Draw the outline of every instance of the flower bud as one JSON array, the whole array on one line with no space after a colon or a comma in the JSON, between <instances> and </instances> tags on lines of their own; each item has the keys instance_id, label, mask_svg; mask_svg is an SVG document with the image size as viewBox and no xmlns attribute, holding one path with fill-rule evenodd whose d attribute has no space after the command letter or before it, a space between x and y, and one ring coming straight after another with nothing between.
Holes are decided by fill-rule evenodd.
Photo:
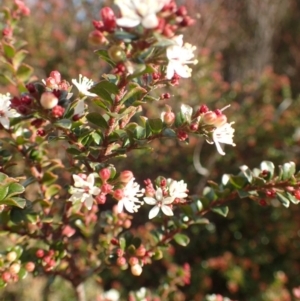
<instances>
[{"instance_id":1,"label":"flower bud","mask_svg":"<svg viewBox=\"0 0 300 301\"><path fill-rule=\"evenodd\" d=\"M129 260L129 264L132 266L139 264L139 261L137 257L130 257Z\"/></svg>"},{"instance_id":2,"label":"flower bud","mask_svg":"<svg viewBox=\"0 0 300 301\"><path fill-rule=\"evenodd\" d=\"M141 265L137 264L136 264L132 266L131 267L131 273L135 276L140 276L142 272L142 268Z\"/></svg>"},{"instance_id":3,"label":"flower bud","mask_svg":"<svg viewBox=\"0 0 300 301\"><path fill-rule=\"evenodd\" d=\"M113 194L113 197L117 200L121 200L124 196L124 191L121 189L116 189Z\"/></svg>"},{"instance_id":4,"label":"flower bud","mask_svg":"<svg viewBox=\"0 0 300 301\"><path fill-rule=\"evenodd\" d=\"M36 257L40 258L44 257L45 253L44 250L40 249L39 248L36 252Z\"/></svg>"},{"instance_id":5,"label":"flower bud","mask_svg":"<svg viewBox=\"0 0 300 301\"><path fill-rule=\"evenodd\" d=\"M53 72L52 70L49 77L53 78L55 80L56 84L59 84L61 81L61 76L60 72L59 72L55 70Z\"/></svg>"},{"instance_id":6,"label":"flower bud","mask_svg":"<svg viewBox=\"0 0 300 301\"><path fill-rule=\"evenodd\" d=\"M101 193L95 197L95 199L97 203L98 204L100 205L105 204L106 200L106 195L102 193Z\"/></svg>"},{"instance_id":7,"label":"flower bud","mask_svg":"<svg viewBox=\"0 0 300 301\"><path fill-rule=\"evenodd\" d=\"M126 258L124 257L119 257L117 260L117 265L120 266L124 266L127 262L126 263Z\"/></svg>"},{"instance_id":8,"label":"flower bud","mask_svg":"<svg viewBox=\"0 0 300 301\"><path fill-rule=\"evenodd\" d=\"M11 274L15 274L19 273L20 269L21 269L21 265L18 263L14 263L9 267L9 271Z\"/></svg>"},{"instance_id":9,"label":"flower bud","mask_svg":"<svg viewBox=\"0 0 300 301\"><path fill-rule=\"evenodd\" d=\"M101 188L101 191L106 194L111 192L113 187L113 186L107 183L104 183Z\"/></svg>"},{"instance_id":10,"label":"flower bud","mask_svg":"<svg viewBox=\"0 0 300 301\"><path fill-rule=\"evenodd\" d=\"M110 7L105 7L100 10L100 15L101 15L104 26L104 29L109 32L113 32L116 27L116 19L115 15L113 11Z\"/></svg>"},{"instance_id":11,"label":"flower bud","mask_svg":"<svg viewBox=\"0 0 300 301\"><path fill-rule=\"evenodd\" d=\"M93 30L95 31L90 32L88 38L89 42L94 45L102 45L107 43L107 40L103 34L98 30Z\"/></svg>"},{"instance_id":12,"label":"flower bud","mask_svg":"<svg viewBox=\"0 0 300 301\"><path fill-rule=\"evenodd\" d=\"M120 46L114 45L108 49L108 54L111 59L115 62L122 62L126 59L126 55L124 51Z\"/></svg>"},{"instance_id":13,"label":"flower bud","mask_svg":"<svg viewBox=\"0 0 300 301\"><path fill-rule=\"evenodd\" d=\"M205 124L212 125L215 123L217 116L215 112L211 111L208 112L203 115L203 119L202 119Z\"/></svg>"},{"instance_id":14,"label":"flower bud","mask_svg":"<svg viewBox=\"0 0 300 301\"><path fill-rule=\"evenodd\" d=\"M41 95L40 102L41 106L45 109L51 109L55 107L58 103L58 98L51 92L45 92Z\"/></svg>"},{"instance_id":15,"label":"flower bud","mask_svg":"<svg viewBox=\"0 0 300 301\"><path fill-rule=\"evenodd\" d=\"M124 170L126 171L122 171L120 174L120 177L119 178L121 182L125 184L129 182L134 176L132 172L128 170Z\"/></svg>"},{"instance_id":16,"label":"flower bud","mask_svg":"<svg viewBox=\"0 0 300 301\"><path fill-rule=\"evenodd\" d=\"M11 275L8 271L4 271L6 272L3 272L1 276L3 281L6 282L7 282L11 279Z\"/></svg>"},{"instance_id":17,"label":"flower bud","mask_svg":"<svg viewBox=\"0 0 300 301\"><path fill-rule=\"evenodd\" d=\"M106 168L105 168L101 170L100 169L99 174L100 178L104 181L107 181L110 177L111 173L110 169Z\"/></svg>"},{"instance_id":18,"label":"flower bud","mask_svg":"<svg viewBox=\"0 0 300 301\"><path fill-rule=\"evenodd\" d=\"M140 245L140 246L136 251L136 255L141 257L145 256L146 252L146 248L142 245Z\"/></svg>"},{"instance_id":19,"label":"flower bud","mask_svg":"<svg viewBox=\"0 0 300 301\"><path fill-rule=\"evenodd\" d=\"M219 114L216 118L214 125L217 127L219 127L223 125L227 122L227 118L226 115L222 114L220 116Z\"/></svg>"},{"instance_id":20,"label":"flower bud","mask_svg":"<svg viewBox=\"0 0 300 301\"><path fill-rule=\"evenodd\" d=\"M31 272L34 271L35 267L35 263L33 262L28 262L25 264L25 268L27 272Z\"/></svg>"},{"instance_id":21,"label":"flower bud","mask_svg":"<svg viewBox=\"0 0 300 301\"><path fill-rule=\"evenodd\" d=\"M9 252L6 256L6 259L10 262L12 262L16 260L17 258L17 253L14 251Z\"/></svg>"},{"instance_id":22,"label":"flower bud","mask_svg":"<svg viewBox=\"0 0 300 301\"><path fill-rule=\"evenodd\" d=\"M57 89L58 86L55 79L51 77L48 77L45 82L46 83L46 87L53 89Z\"/></svg>"}]
</instances>

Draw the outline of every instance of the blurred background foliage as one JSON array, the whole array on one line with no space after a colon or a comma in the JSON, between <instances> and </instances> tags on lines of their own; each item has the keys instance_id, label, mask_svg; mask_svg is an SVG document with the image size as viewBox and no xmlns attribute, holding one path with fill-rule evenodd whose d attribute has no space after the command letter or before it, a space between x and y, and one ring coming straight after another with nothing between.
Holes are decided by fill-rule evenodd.
<instances>
[{"instance_id":1,"label":"blurred background foliage","mask_svg":"<svg viewBox=\"0 0 300 301\"><path fill-rule=\"evenodd\" d=\"M296 0L188 0L178 2L187 6L190 13L198 22L184 33L186 40L197 46L199 63L194 69L192 78L180 81L180 86L165 89L172 94L171 99L149 105L145 109L153 116L159 116L166 103L178 108L183 101L193 106L205 104L214 109L232 105L225 111L230 121L235 121L235 148L226 147L226 157L220 157L213 146L207 144L195 137L191 137L189 146L169 140L152 142L153 152L138 151L129 154L127 160L117 160L113 162L120 168L133 170L140 182L147 178L153 179L159 175L186 180L191 193L201 193L208 179L218 181L223 173L237 173L239 166L245 164L252 168L259 165L262 160L272 160L276 165L289 161L295 161L299 169L300 137L300 2ZM167 251L166 258L147 268L140 278L135 278L127 273L104 273L98 284L89 288L90 300L100 300L101 285L105 290L114 286L125 294L142 286L155 289L168 280L168 273L172 273L172 265L191 264L192 274L190 285L179 286L175 295L168 296L168 300L202 300L207 293L218 293L235 300L260 301L281 301L300 300L300 208L294 205L287 209L281 206L275 200L264 207L245 199L233 201L230 205L230 212L227 218L210 215L211 224L200 227L193 226L189 231L191 243L184 249L175 245ZM28 41L27 48L30 54L26 62L35 68L35 79L46 78L52 70L59 70L65 79L70 81L81 73L97 81L109 69L92 51L102 46L90 43L89 35L93 31L92 20L99 19L98 11L104 5L111 5L113 1L79 0L50 0L46 1L28 0L31 10L31 17L22 21L21 38ZM27 279L24 283L6 288L1 294L0 300L42 300L44 280ZM72 300L72 295L67 294L69 287L57 280L51 288L50 300ZM28 285L37 288L40 294L28 289ZM141 226L141 233L147 236L147 228ZM143 223L141 217L136 217L136 223ZM0 0L1 6L11 0ZM62 295L60 287L65 287Z\"/></svg>"}]
</instances>

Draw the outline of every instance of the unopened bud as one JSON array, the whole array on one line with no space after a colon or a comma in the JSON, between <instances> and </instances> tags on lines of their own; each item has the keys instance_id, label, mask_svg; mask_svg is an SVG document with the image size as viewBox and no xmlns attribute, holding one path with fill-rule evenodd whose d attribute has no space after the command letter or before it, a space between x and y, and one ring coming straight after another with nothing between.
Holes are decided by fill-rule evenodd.
<instances>
[{"instance_id":1,"label":"unopened bud","mask_svg":"<svg viewBox=\"0 0 300 301\"><path fill-rule=\"evenodd\" d=\"M227 122L227 118L226 115L222 114L220 116L219 114L216 118L214 125L217 127L219 127L223 125Z\"/></svg>"},{"instance_id":2,"label":"unopened bud","mask_svg":"<svg viewBox=\"0 0 300 301\"><path fill-rule=\"evenodd\" d=\"M121 200L124 196L124 191L121 189L116 189L113 194L113 197L117 200Z\"/></svg>"},{"instance_id":3,"label":"unopened bud","mask_svg":"<svg viewBox=\"0 0 300 301\"><path fill-rule=\"evenodd\" d=\"M126 171L122 171L120 174L120 177L119 178L121 182L126 184L127 183L131 180L134 176L132 172L128 170L124 170Z\"/></svg>"},{"instance_id":4,"label":"unopened bud","mask_svg":"<svg viewBox=\"0 0 300 301\"><path fill-rule=\"evenodd\" d=\"M59 72L55 70L50 73L50 77L54 79L57 85L58 84L61 82L61 76L60 72Z\"/></svg>"},{"instance_id":5,"label":"unopened bud","mask_svg":"<svg viewBox=\"0 0 300 301\"><path fill-rule=\"evenodd\" d=\"M130 257L129 262L130 265L133 266L139 264L139 261L137 257Z\"/></svg>"},{"instance_id":6,"label":"unopened bud","mask_svg":"<svg viewBox=\"0 0 300 301\"><path fill-rule=\"evenodd\" d=\"M28 262L25 264L25 268L27 272L31 272L34 271L35 267L35 263L33 262Z\"/></svg>"},{"instance_id":7,"label":"unopened bud","mask_svg":"<svg viewBox=\"0 0 300 301\"><path fill-rule=\"evenodd\" d=\"M105 168L101 170L100 169L99 174L100 178L104 181L107 181L110 177L111 173L110 169L106 168Z\"/></svg>"},{"instance_id":8,"label":"unopened bud","mask_svg":"<svg viewBox=\"0 0 300 301\"><path fill-rule=\"evenodd\" d=\"M58 98L51 92L44 92L41 96L40 102L41 106L45 109L51 109L55 107L58 103Z\"/></svg>"},{"instance_id":9,"label":"unopened bud","mask_svg":"<svg viewBox=\"0 0 300 301\"><path fill-rule=\"evenodd\" d=\"M40 249L39 248L36 252L36 257L40 258L44 257L45 253L44 250Z\"/></svg>"},{"instance_id":10,"label":"unopened bud","mask_svg":"<svg viewBox=\"0 0 300 301\"><path fill-rule=\"evenodd\" d=\"M102 45L107 43L108 42L104 35L98 30L93 30L95 31L90 32L88 38L89 42L94 45Z\"/></svg>"},{"instance_id":11,"label":"unopened bud","mask_svg":"<svg viewBox=\"0 0 300 301\"><path fill-rule=\"evenodd\" d=\"M202 119L205 124L212 125L215 123L217 116L215 112L211 111L208 112L203 115L203 119Z\"/></svg>"},{"instance_id":12,"label":"unopened bud","mask_svg":"<svg viewBox=\"0 0 300 301\"><path fill-rule=\"evenodd\" d=\"M119 257L117 260L117 265L120 266L124 266L127 262L126 263L126 258L124 257Z\"/></svg>"},{"instance_id":13,"label":"unopened bud","mask_svg":"<svg viewBox=\"0 0 300 301\"><path fill-rule=\"evenodd\" d=\"M116 18L113 10L109 7L105 7L100 10L100 15L101 15L104 26L104 29L109 32L112 32L116 27Z\"/></svg>"},{"instance_id":14,"label":"unopened bud","mask_svg":"<svg viewBox=\"0 0 300 301\"><path fill-rule=\"evenodd\" d=\"M140 276L143 270L142 269L141 265L137 264L136 264L132 266L131 267L131 273L135 276Z\"/></svg>"},{"instance_id":15,"label":"unopened bud","mask_svg":"<svg viewBox=\"0 0 300 301\"><path fill-rule=\"evenodd\" d=\"M124 51L120 46L114 45L108 49L108 54L111 59L115 62L122 62L126 59L126 55Z\"/></svg>"},{"instance_id":16,"label":"unopened bud","mask_svg":"<svg viewBox=\"0 0 300 301\"><path fill-rule=\"evenodd\" d=\"M9 271L11 274L15 274L19 273L20 269L21 269L21 265L18 263L14 263L9 267Z\"/></svg>"},{"instance_id":17,"label":"unopened bud","mask_svg":"<svg viewBox=\"0 0 300 301\"><path fill-rule=\"evenodd\" d=\"M17 253L14 251L9 252L6 256L6 259L11 262L15 261L17 258Z\"/></svg>"}]
</instances>

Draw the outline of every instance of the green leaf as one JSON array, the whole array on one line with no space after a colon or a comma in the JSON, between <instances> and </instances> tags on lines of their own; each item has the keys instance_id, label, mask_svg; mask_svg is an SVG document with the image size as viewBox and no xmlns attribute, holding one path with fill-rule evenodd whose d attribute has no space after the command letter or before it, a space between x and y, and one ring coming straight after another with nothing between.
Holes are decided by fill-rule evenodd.
<instances>
[{"instance_id":1,"label":"green leaf","mask_svg":"<svg viewBox=\"0 0 300 301\"><path fill-rule=\"evenodd\" d=\"M49 172L45 172L42 179L42 183L47 186L52 184L57 180L58 176L53 173L48 171Z\"/></svg>"},{"instance_id":2,"label":"green leaf","mask_svg":"<svg viewBox=\"0 0 300 301\"><path fill-rule=\"evenodd\" d=\"M212 187L206 186L203 191L203 195L211 202L212 202L218 199L218 197L215 192L214 189L210 188Z\"/></svg>"},{"instance_id":3,"label":"green leaf","mask_svg":"<svg viewBox=\"0 0 300 301\"><path fill-rule=\"evenodd\" d=\"M284 195L294 204L299 204L300 201L293 196L293 195L288 192L284 192Z\"/></svg>"},{"instance_id":4,"label":"green leaf","mask_svg":"<svg viewBox=\"0 0 300 301\"><path fill-rule=\"evenodd\" d=\"M70 129L72 125L72 121L68 119L61 119L57 121L54 124L55 126L66 129Z\"/></svg>"},{"instance_id":5,"label":"green leaf","mask_svg":"<svg viewBox=\"0 0 300 301\"><path fill-rule=\"evenodd\" d=\"M117 39L122 40L126 42L131 42L132 40L136 40L137 38L137 36L131 33L129 33L125 31L115 31L114 33L114 37Z\"/></svg>"},{"instance_id":6,"label":"green leaf","mask_svg":"<svg viewBox=\"0 0 300 301\"><path fill-rule=\"evenodd\" d=\"M252 171L247 167L249 166L244 165L242 166L240 166L241 173L242 173L251 185L253 177Z\"/></svg>"},{"instance_id":7,"label":"green leaf","mask_svg":"<svg viewBox=\"0 0 300 301\"><path fill-rule=\"evenodd\" d=\"M28 53L29 52L23 49L22 49L18 51L15 55L12 60L13 66L17 69L18 69L20 65L27 55Z\"/></svg>"},{"instance_id":8,"label":"green leaf","mask_svg":"<svg viewBox=\"0 0 300 301\"><path fill-rule=\"evenodd\" d=\"M6 196L8 192L9 188L9 186L7 185L3 186L0 186L0 201L2 201Z\"/></svg>"},{"instance_id":9,"label":"green leaf","mask_svg":"<svg viewBox=\"0 0 300 301\"><path fill-rule=\"evenodd\" d=\"M99 56L99 57L105 61L110 65L114 67L116 65L114 61L110 59L110 57L108 55L107 50L98 50L94 52Z\"/></svg>"},{"instance_id":10,"label":"green leaf","mask_svg":"<svg viewBox=\"0 0 300 301\"><path fill-rule=\"evenodd\" d=\"M129 90L125 95L120 102L120 104L122 104L134 96L139 96L135 94L143 94L147 93L147 90L146 90L140 86L136 83L131 83L130 87L129 85Z\"/></svg>"},{"instance_id":11,"label":"green leaf","mask_svg":"<svg viewBox=\"0 0 300 301\"><path fill-rule=\"evenodd\" d=\"M89 91L96 94L100 97L112 103L113 99L112 100L111 94L115 95L119 93L119 89L115 84L108 81L106 80L102 80L104 81L101 81L92 87Z\"/></svg>"},{"instance_id":12,"label":"green leaf","mask_svg":"<svg viewBox=\"0 0 300 301\"><path fill-rule=\"evenodd\" d=\"M7 194L6 197L9 198L15 195L17 195L22 193L26 190L25 189L21 184L16 183L12 183L9 185L9 189Z\"/></svg>"},{"instance_id":13,"label":"green leaf","mask_svg":"<svg viewBox=\"0 0 300 301\"><path fill-rule=\"evenodd\" d=\"M177 244L181 245L182 246L187 246L189 244L190 240L188 236L184 234L180 233L178 233L173 236L175 237L173 237Z\"/></svg>"},{"instance_id":14,"label":"green leaf","mask_svg":"<svg viewBox=\"0 0 300 301\"><path fill-rule=\"evenodd\" d=\"M282 167L282 180L287 180L291 178L295 173L296 169L295 163L293 162L287 162L289 163L285 163Z\"/></svg>"},{"instance_id":15,"label":"green leaf","mask_svg":"<svg viewBox=\"0 0 300 301\"><path fill-rule=\"evenodd\" d=\"M4 204L6 205L13 206L23 209L26 205L26 199L18 197L10 197L12 198L7 198L3 200L0 201L0 204Z\"/></svg>"},{"instance_id":16,"label":"green leaf","mask_svg":"<svg viewBox=\"0 0 300 301\"><path fill-rule=\"evenodd\" d=\"M240 189L244 187L247 183L247 179L245 177L241 176L236 176L232 175L231 174L229 182L230 180L230 182L235 188Z\"/></svg>"},{"instance_id":17,"label":"green leaf","mask_svg":"<svg viewBox=\"0 0 300 301\"><path fill-rule=\"evenodd\" d=\"M213 207L211 210L216 213L222 216L226 217L229 211L229 208L226 206L221 206L219 207Z\"/></svg>"},{"instance_id":18,"label":"green leaf","mask_svg":"<svg viewBox=\"0 0 300 301\"><path fill-rule=\"evenodd\" d=\"M285 197L282 193L278 192L276 192L277 199L282 203L282 205L286 207L287 208L289 207L290 203L289 199Z\"/></svg>"},{"instance_id":19,"label":"green leaf","mask_svg":"<svg viewBox=\"0 0 300 301\"><path fill-rule=\"evenodd\" d=\"M23 279L25 279L28 274L28 273L24 267L21 267L20 272L19 270L18 276L20 280Z\"/></svg>"},{"instance_id":20,"label":"green leaf","mask_svg":"<svg viewBox=\"0 0 300 301\"><path fill-rule=\"evenodd\" d=\"M70 147L65 151L68 153L74 155L78 155L82 154L82 151L73 146L71 147Z\"/></svg>"},{"instance_id":21,"label":"green leaf","mask_svg":"<svg viewBox=\"0 0 300 301\"><path fill-rule=\"evenodd\" d=\"M165 128L162 133L163 136L170 138L176 138L177 136L174 130L167 128Z\"/></svg>"},{"instance_id":22,"label":"green leaf","mask_svg":"<svg viewBox=\"0 0 300 301\"><path fill-rule=\"evenodd\" d=\"M101 137L100 133L96 132L93 132L91 135L94 141L97 145L101 145L100 144L102 140L102 135Z\"/></svg>"},{"instance_id":23,"label":"green leaf","mask_svg":"<svg viewBox=\"0 0 300 301\"><path fill-rule=\"evenodd\" d=\"M155 134L157 134L161 132L163 127L163 123L161 119L159 118L155 118L157 119L149 119L148 122L152 132Z\"/></svg>"},{"instance_id":24,"label":"green leaf","mask_svg":"<svg viewBox=\"0 0 300 301\"><path fill-rule=\"evenodd\" d=\"M48 186L46 189L45 193L45 197L49 199L60 192L61 190L61 186L57 184L55 184Z\"/></svg>"},{"instance_id":25,"label":"green leaf","mask_svg":"<svg viewBox=\"0 0 300 301\"><path fill-rule=\"evenodd\" d=\"M4 183L5 181L8 177L6 174L0 172L0 183Z\"/></svg>"},{"instance_id":26,"label":"green leaf","mask_svg":"<svg viewBox=\"0 0 300 301\"><path fill-rule=\"evenodd\" d=\"M2 42L4 43L2 43L5 56L10 59L14 57L15 53L15 49L12 45Z\"/></svg>"},{"instance_id":27,"label":"green leaf","mask_svg":"<svg viewBox=\"0 0 300 301\"><path fill-rule=\"evenodd\" d=\"M138 125L137 125L133 132L134 138L138 140L145 139L146 133L145 129L142 127Z\"/></svg>"},{"instance_id":28,"label":"green leaf","mask_svg":"<svg viewBox=\"0 0 300 301\"><path fill-rule=\"evenodd\" d=\"M87 120L97 126L103 129L107 129L108 127L107 121L105 119L101 114L94 112L93 112L86 115Z\"/></svg>"},{"instance_id":29,"label":"green leaf","mask_svg":"<svg viewBox=\"0 0 300 301\"><path fill-rule=\"evenodd\" d=\"M24 63L22 63L19 67L17 71L17 77L20 81L25 82L29 79L33 72L33 68L30 66Z\"/></svg>"}]
</instances>

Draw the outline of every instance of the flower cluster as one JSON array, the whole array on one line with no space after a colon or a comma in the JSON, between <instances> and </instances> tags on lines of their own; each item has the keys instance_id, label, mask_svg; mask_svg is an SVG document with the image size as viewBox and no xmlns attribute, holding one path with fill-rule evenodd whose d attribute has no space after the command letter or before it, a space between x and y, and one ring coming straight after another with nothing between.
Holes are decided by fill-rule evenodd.
<instances>
[{"instance_id":1,"label":"flower cluster","mask_svg":"<svg viewBox=\"0 0 300 301\"><path fill-rule=\"evenodd\" d=\"M166 179L168 180L163 179L160 183L160 186L154 191L148 196L144 197L144 200L146 204L155 206L150 210L148 217L151 219L157 216L160 211L161 210L165 215L169 216L173 216L172 205L174 203L182 200L187 197L187 184L182 181L176 181L172 179ZM148 185L152 185L150 182Z\"/></svg>"}]
</instances>

